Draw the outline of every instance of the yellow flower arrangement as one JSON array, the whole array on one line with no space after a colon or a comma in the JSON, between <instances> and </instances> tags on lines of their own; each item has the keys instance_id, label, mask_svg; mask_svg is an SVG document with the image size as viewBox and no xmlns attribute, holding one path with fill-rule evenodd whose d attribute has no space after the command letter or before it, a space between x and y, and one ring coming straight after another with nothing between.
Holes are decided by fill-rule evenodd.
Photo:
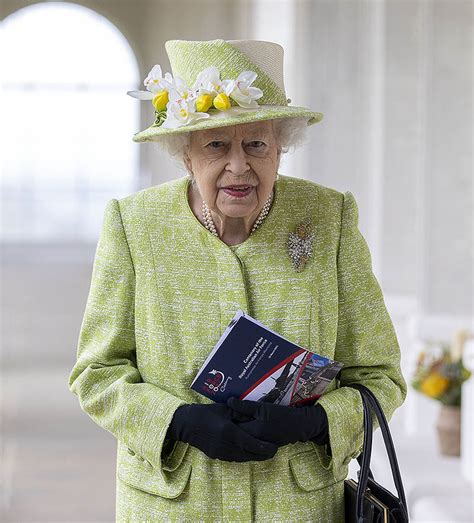
<instances>
[{"instance_id":1,"label":"yellow flower arrangement","mask_svg":"<svg viewBox=\"0 0 474 523\"><path fill-rule=\"evenodd\" d=\"M426 395L433 398L438 398L449 388L450 380L438 372L434 371L426 377L421 383L419 389L422 392Z\"/></svg>"},{"instance_id":2,"label":"yellow flower arrangement","mask_svg":"<svg viewBox=\"0 0 474 523\"><path fill-rule=\"evenodd\" d=\"M425 349L419 355L417 362L415 371L411 381L412 387L427 396L440 402L445 405L457 406L461 406L461 387L463 382L471 377L471 372L464 367L462 360L462 351L459 347L459 343L455 342L452 346L446 343L440 343L430 342ZM460 335L458 332L457 341Z\"/></svg>"}]
</instances>

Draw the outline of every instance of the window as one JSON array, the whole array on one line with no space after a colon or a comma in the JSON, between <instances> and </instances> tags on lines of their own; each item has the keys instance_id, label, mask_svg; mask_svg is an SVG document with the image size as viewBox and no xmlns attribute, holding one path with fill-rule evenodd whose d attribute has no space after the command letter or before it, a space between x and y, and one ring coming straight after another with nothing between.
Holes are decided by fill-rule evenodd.
<instances>
[{"instance_id":1,"label":"window","mask_svg":"<svg viewBox=\"0 0 474 523\"><path fill-rule=\"evenodd\" d=\"M93 10L67 2L48 2L31 5L17 11L4 20L0 37L0 48L8 51L3 54L0 118L1 160L1 241L37 242L56 240L97 240L106 202L111 198L119 198L135 190L138 184L138 147L131 137L139 126L139 107L125 92L139 83L139 71L133 51L125 38L113 24Z\"/></svg>"}]
</instances>

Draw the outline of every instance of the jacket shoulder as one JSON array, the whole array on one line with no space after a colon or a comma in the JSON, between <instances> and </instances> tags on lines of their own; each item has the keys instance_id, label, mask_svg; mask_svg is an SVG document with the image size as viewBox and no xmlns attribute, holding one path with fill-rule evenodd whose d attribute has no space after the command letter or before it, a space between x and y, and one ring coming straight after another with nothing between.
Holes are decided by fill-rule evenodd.
<instances>
[{"instance_id":1,"label":"jacket shoulder","mask_svg":"<svg viewBox=\"0 0 474 523\"><path fill-rule=\"evenodd\" d=\"M287 195L302 203L306 203L317 202L320 210L325 213L335 212L341 214L344 197L344 193L333 188L318 183L311 180L285 175L279 175L285 180Z\"/></svg>"}]
</instances>

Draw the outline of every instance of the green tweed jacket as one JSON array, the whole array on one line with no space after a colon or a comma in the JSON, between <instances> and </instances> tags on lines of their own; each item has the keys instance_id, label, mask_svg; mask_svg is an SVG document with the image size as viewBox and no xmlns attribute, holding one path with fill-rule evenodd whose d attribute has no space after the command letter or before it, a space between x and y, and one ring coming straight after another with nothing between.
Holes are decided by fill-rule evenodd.
<instances>
[{"instance_id":1,"label":"green tweed jacket","mask_svg":"<svg viewBox=\"0 0 474 523\"><path fill-rule=\"evenodd\" d=\"M117 439L116 496L116 522L180 521L193 522L344 522L344 484L350 460L361 452L363 438L363 412L360 392L345 385L360 381L376 394L388 419L405 400L407 389L401 370L399 343L378 282L374 275L368 246L358 227L358 208L352 192L344 193L307 180L280 174L275 187L275 197L269 213L260 227L240 245L229 246L208 231L193 214L186 195L190 179L186 176L108 202L95 257L90 288L78 342L77 360L69 376L69 390L78 396L82 410ZM209 459L202 451L184 442L167 442L165 435L175 409L187 402L212 402L190 389L191 382L238 308L242 309L282 335L315 352L345 363L341 375L318 400L328 414L330 445L322 446L309 441L281 446L273 459L240 463ZM287 247L288 235L308 216L314 224L313 253L302 272L295 272Z\"/></svg>"}]
</instances>

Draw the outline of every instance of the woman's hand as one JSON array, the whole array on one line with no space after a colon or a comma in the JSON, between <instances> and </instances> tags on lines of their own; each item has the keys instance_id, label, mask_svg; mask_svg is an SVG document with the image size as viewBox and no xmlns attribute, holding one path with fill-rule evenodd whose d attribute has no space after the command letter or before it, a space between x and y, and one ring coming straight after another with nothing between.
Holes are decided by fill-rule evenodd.
<instances>
[{"instance_id":1,"label":"woman's hand","mask_svg":"<svg viewBox=\"0 0 474 523\"><path fill-rule=\"evenodd\" d=\"M253 420L238 422L239 426L249 434L259 439L281 446L299 441L313 440L316 444L324 444L329 442L328 435L328 422L326 412L320 405L286 406L271 403L246 400L240 400L234 396L227 400L227 405L237 414L252 416Z\"/></svg>"},{"instance_id":2,"label":"woman's hand","mask_svg":"<svg viewBox=\"0 0 474 523\"><path fill-rule=\"evenodd\" d=\"M238 426L237 422L243 422L251 420L249 416L232 410L225 404L220 403L206 404L191 403L182 405L176 409L167 432L167 437L189 443L199 449L211 458L226 461L244 462L249 461L261 461L272 458L278 450L278 446L268 441L262 441L248 433Z\"/></svg>"}]
</instances>

